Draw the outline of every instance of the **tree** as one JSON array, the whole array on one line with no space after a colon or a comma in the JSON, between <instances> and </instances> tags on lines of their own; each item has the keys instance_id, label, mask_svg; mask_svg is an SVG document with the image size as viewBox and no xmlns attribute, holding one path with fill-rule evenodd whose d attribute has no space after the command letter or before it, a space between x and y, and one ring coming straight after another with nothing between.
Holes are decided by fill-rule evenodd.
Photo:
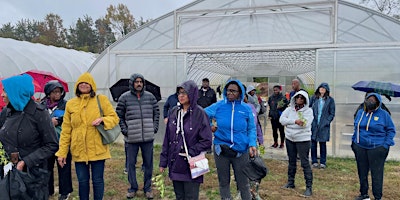
<instances>
[{"instance_id":1,"label":"tree","mask_svg":"<svg viewBox=\"0 0 400 200\"><path fill-rule=\"evenodd\" d=\"M132 31L136 29L135 20L133 16L130 12L126 5L122 4L118 4L118 6L114 7L116 6L110 5L107 9L107 13L105 17L105 18L114 30L117 35L118 38L123 36Z\"/></svg>"},{"instance_id":2,"label":"tree","mask_svg":"<svg viewBox=\"0 0 400 200\"><path fill-rule=\"evenodd\" d=\"M60 16L52 13L46 15L44 22L40 22L38 27L40 35L39 37L33 40L33 42L36 42L48 45L51 45L61 47L65 47L66 45L66 29L64 28L62 23L63 21Z\"/></svg>"},{"instance_id":3,"label":"tree","mask_svg":"<svg viewBox=\"0 0 400 200\"><path fill-rule=\"evenodd\" d=\"M8 24L4 24L0 30L0 37L7 38L11 38L16 39L15 35L14 34L14 26L10 24L12 23L6 23Z\"/></svg>"},{"instance_id":4,"label":"tree","mask_svg":"<svg viewBox=\"0 0 400 200\"><path fill-rule=\"evenodd\" d=\"M96 20L95 25L98 37L97 49L99 53L103 51L109 46L116 41L116 39L108 22L105 18L100 18Z\"/></svg>"},{"instance_id":5,"label":"tree","mask_svg":"<svg viewBox=\"0 0 400 200\"><path fill-rule=\"evenodd\" d=\"M400 11L400 0L361 0L361 2L360 3L365 5L384 14L400 19L399 15Z\"/></svg>"},{"instance_id":6,"label":"tree","mask_svg":"<svg viewBox=\"0 0 400 200\"><path fill-rule=\"evenodd\" d=\"M71 33L67 36L67 40L70 48L76 49L78 50L94 52L98 52L97 47L96 45L98 40L98 36L95 31L93 27L93 22L92 18L86 15L85 15L83 19L79 18L76 23L75 27L70 27L69 32Z\"/></svg>"},{"instance_id":7,"label":"tree","mask_svg":"<svg viewBox=\"0 0 400 200\"><path fill-rule=\"evenodd\" d=\"M39 29L38 30L40 22L34 20L30 21L29 19L23 19L19 21L18 21L15 28L15 36L17 40L26 41L32 41L40 36Z\"/></svg>"}]
</instances>

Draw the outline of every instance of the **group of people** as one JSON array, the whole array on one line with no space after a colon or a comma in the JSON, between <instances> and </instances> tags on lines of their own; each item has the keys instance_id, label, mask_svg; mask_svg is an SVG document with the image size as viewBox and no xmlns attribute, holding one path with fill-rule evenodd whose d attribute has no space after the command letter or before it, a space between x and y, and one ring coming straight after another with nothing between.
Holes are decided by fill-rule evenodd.
<instances>
[{"instance_id":1,"label":"group of people","mask_svg":"<svg viewBox=\"0 0 400 200\"><path fill-rule=\"evenodd\" d=\"M84 73L77 80L74 88L75 98L65 101L65 88L57 81L49 81L44 88L45 97L38 104L32 99L34 88L32 77L24 74L1 80L4 88L1 95L6 105L0 115L0 141L13 162L16 170L27 172L39 177L39 170L51 171L42 188L28 188L25 195L34 198L38 195L46 199L54 193L54 181L53 170L55 160L57 164L59 183L59 199L66 199L73 190L71 176L71 164L74 160L80 199L89 199L91 179L94 199L103 199L104 191L104 176L105 160L111 158L109 145L103 143L96 127L102 123L107 130L119 124L124 137L129 186L126 198L136 198L139 187L136 178L136 165L139 148L142 154L144 178L143 190L147 199L154 198L151 186L151 179L153 171L153 158L154 134L158 132L160 114L156 98L149 92L145 91L146 81L142 74L132 74L129 81L129 90L120 96L115 110L106 96L96 94L96 84L90 73ZM249 180L241 170L251 157L257 156L257 145L262 145L263 140L257 133L260 104L254 95L255 90L253 86L246 87L238 80L229 80L221 92L224 99L217 102L215 91L209 87L209 80L204 78L200 90L194 81L188 80L178 85L175 93L169 97L164 107L165 135L160 156L159 171L163 173L167 167L173 184L176 199L199 199L200 184L204 181L203 175L192 179L190 169L194 167L188 162L188 158L212 151L216 165L221 199L232 199L230 188L230 168L232 167L238 190L242 199L251 199ZM312 196L313 168L326 169L326 143L330 138L330 125L335 115L335 103L327 83L321 83L311 98L305 90L301 90L299 80L295 79L292 83L291 97L289 101L283 96L279 84L273 87L274 93L268 100L269 112L274 138L273 148L286 148L288 159L288 179L283 188L295 188L296 162L300 159L306 185L305 196ZM356 199L368 199L368 172L372 174L372 191L375 199L382 199L383 171L385 162L390 146L394 145L395 128L389 113L381 108L382 102L380 94L370 93L366 97L362 107L358 108L354 120L354 133L351 146L356 158L360 187L360 196ZM318 143L320 151L320 158L318 163L317 155ZM100 115L99 105L101 105L104 115ZM278 144L278 129L281 140ZM311 149L311 165L309 159Z\"/></svg>"}]
</instances>

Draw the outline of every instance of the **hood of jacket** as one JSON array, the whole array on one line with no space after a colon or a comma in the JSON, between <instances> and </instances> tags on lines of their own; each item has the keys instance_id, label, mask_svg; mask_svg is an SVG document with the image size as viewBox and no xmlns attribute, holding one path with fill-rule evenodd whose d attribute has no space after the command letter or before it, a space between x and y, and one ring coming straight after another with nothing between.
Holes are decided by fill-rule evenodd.
<instances>
[{"instance_id":1,"label":"hood of jacket","mask_svg":"<svg viewBox=\"0 0 400 200\"><path fill-rule=\"evenodd\" d=\"M233 80L228 80L226 84L225 85L223 92L223 98L226 103L228 101L227 94L227 88L229 84L233 82L239 85L240 93L239 99L234 101L240 102L240 103L244 101L244 97L245 95L244 91L245 91L243 84L238 80L235 80L231 79Z\"/></svg>"},{"instance_id":2,"label":"hood of jacket","mask_svg":"<svg viewBox=\"0 0 400 200\"><path fill-rule=\"evenodd\" d=\"M190 104L190 108L193 109L197 107L198 90L197 87L196 83L192 80L189 80L182 83L183 84L178 85L177 90L180 88L183 88L187 93L189 98Z\"/></svg>"},{"instance_id":3,"label":"hood of jacket","mask_svg":"<svg viewBox=\"0 0 400 200\"><path fill-rule=\"evenodd\" d=\"M378 105L376 109L374 110L379 110L377 109L381 108L382 104L382 100L381 95L380 95L376 93L370 93L366 96L365 100L372 96L375 96L378 102ZM363 107L364 109L364 111L367 111L366 108L365 102Z\"/></svg>"},{"instance_id":4,"label":"hood of jacket","mask_svg":"<svg viewBox=\"0 0 400 200\"><path fill-rule=\"evenodd\" d=\"M59 99L64 99L65 95L66 95L65 92L63 85L57 80L52 80L46 83L44 88L44 92L47 98L48 97L49 97L51 92L55 89L58 88L62 89L61 90L61 98Z\"/></svg>"},{"instance_id":5,"label":"hood of jacket","mask_svg":"<svg viewBox=\"0 0 400 200\"><path fill-rule=\"evenodd\" d=\"M97 91L97 87L93 77L90 73L86 72L84 73L80 76L76 82L74 87L76 92L78 89L78 85L83 82L85 82L91 85L92 90L95 92Z\"/></svg>"},{"instance_id":6,"label":"hood of jacket","mask_svg":"<svg viewBox=\"0 0 400 200\"><path fill-rule=\"evenodd\" d=\"M295 106L295 97L301 94L301 95L305 97L306 101L304 107L309 107L309 97L307 92L303 90L299 90L301 91L296 92L294 96L292 97L290 103L290 105L293 109Z\"/></svg>"},{"instance_id":7,"label":"hood of jacket","mask_svg":"<svg viewBox=\"0 0 400 200\"><path fill-rule=\"evenodd\" d=\"M145 91L145 84L146 86L145 80L143 75L138 73L134 73L136 74L132 74L129 80L129 88L131 92L131 93L136 94L137 92L135 88L134 87L134 82L137 78L141 78L143 82L143 86L141 91L139 91L141 96L142 96L144 91Z\"/></svg>"},{"instance_id":8,"label":"hood of jacket","mask_svg":"<svg viewBox=\"0 0 400 200\"><path fill-rule=\"evenodd\" d=\"M20 111L22 111L25 107L31 98L34 94L34 88L33 79L30 75L26 74L21 74L23 75L18 75L8 78L2 80L3 87L11 104L15 110Z\"/></svg>"},{"instance_id":9,"label":"hood of jacket","mask_svg":"<svg viewBox=\"0 0 400 200\"><path fill-rule=\"evenodd\" d=\"M255 90L255 87L253 85L249 85L247 88L246 93L248 93L253 90Z\"/></svg>"},{"instance_id":10,"label":"hood of jacket","mask_svg":"<svg viewBox=\"0 0 400 200\"><path fill-rule=\"evenodd\" d=\"M324 88L326 89L326 95L324 96L329 96L330 92L330 89L328 83L323 82L323 83L320 84L317 89L316 88L315 94L319 96L320 92L319 93L319 88L323 87Z\"/></svg>"}]
</instances>

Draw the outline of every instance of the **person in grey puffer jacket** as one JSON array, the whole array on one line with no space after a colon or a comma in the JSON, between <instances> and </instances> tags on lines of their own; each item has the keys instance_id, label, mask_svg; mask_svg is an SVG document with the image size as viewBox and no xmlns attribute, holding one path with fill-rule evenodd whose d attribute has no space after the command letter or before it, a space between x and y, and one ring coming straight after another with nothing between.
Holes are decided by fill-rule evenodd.
<instances>
[{"instance_id":1,"label":"person in grey puffer jacket","mask_svg":"<svg viewBox=\"0 0 400 200\"><path fill-rule=\"evenodd\" d=\"M134 74L130 76L129 85L130 90L122 94L119 99L117 104L116 111L120 119L120 125L122 133L124 136L126 154L127 158L128 180L131 186L128 190L127 198L134 198L138 189L138 186L136 178L136 170L135 166L139 149L140 148L142 153L144 176L144 192L147 199L152 199L153 195L151 189L151 180L153 168L153 150L154 134L157 133L159 124L159 117L160 113L156 98L149 92L145 91L145 80L142 74Z\"/></svg>"}]
</instances>

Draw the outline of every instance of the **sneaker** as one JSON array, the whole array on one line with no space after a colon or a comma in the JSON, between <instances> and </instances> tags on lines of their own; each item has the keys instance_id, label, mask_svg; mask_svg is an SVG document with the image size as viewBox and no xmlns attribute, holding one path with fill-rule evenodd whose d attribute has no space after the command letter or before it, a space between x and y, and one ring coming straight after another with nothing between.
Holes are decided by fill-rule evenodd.
<instances>
[{"instance_id":1,"label":"sneaker","mask_svg":"<svg viewBox=\"0 0 400 200\"><path fill-rule=\"evenodd\" d=\"M68 200L70 195L71 194L63 194L65 195L60 195L58 199L61 200Z\"/></svg>"},{"instance_id":2,"label":"sneaker","mask_svg":"<svg viewBox=\"0 0 400 200\"><path fill-rule=\"evenodd\" d=\"M320 168L320 167L318 163L313 163L312 166L314 168Z\"/></svg>"},{"instance_id":3,"label":"sneaker","mask_svg":"<svg viewBox=\"0 0 400 200\"><path fill-rule=\"evenodd\" d=\"M152 192L150 191L148 192L146 192L145 195L147 199L153 199L154 197Z\"/></svg>"},{"instance_id":4,"label":"sneaker","mask_svg":"<svg viewBox=\"0 0 400 200\"><path fill-rule=\"evenodd\" d=\"M123 172L124 174L128 174L128 172L126 168L125 168Z\"/></svg>"},{"instance_id":5,"label":"sneaker","mask_svg":"<svg viewBox=\"0 0 400 200\"><path fill-rule=\"evenodd\" d=\"M276 148L278 147L278 143L274 143L271 147Z\"/></svg>"},{"instance_id":6,"label":"sneaker","mask_svg":"<svg viewBox=\"0 0 400 200\"><path fill-rule=\"evenodd\" d=\"M135 197L136 196L136 192L128 192L126 196L128 199L131 199Z\"/></svg>"},{"instance_id":7,"label":"sneaker","mask_svg":"<svg viewBox=\"0 0 400 200\"><path fill-rule=\"evenodd\" d=\"M323 169L327 168L326 167L326 165L324 164L320 164L320 168Z\"/></svg>"},{"instance_id":8,"label":"sneaker","mask_svg":"<svg viewBox=\"0 0 400 200\"><path fill-rule=\"evenodd\" d=\"M367 194L363 195L359 195L359 196L354 199L356 200L370 200L369 195Z\"/></svg>"},{"instance_id":9,"label":"sneaker","mask_svg":"<svg viewBox=\"0 0 400 200\"><path fill-rule=\"evenodd\" d=\"M312 196L312 188L311 187L307 187L304 193L305 198L306 197L308 197Z\"/></svg>"},{"instance_id":10,"label":"sneaker","mask_svg":"<svg viewBox=\"0 0 400 200\"><path fill-rule=\"evenodd\" d=\"M279 147L279 148L283 149L281 148L284 148L284 143L281 143Z\"/></svg>"},{"instance_id":11,"label":"sneaker","mask_svg":"<svg viewBox=\"0 0 400 200\"><path fill-rule=\"evenodd\" d=\"M296 186L292 183L288 183L286 184L280 188L284 189L294 189L295 187Z\"/></svg>"}]
</instances>

